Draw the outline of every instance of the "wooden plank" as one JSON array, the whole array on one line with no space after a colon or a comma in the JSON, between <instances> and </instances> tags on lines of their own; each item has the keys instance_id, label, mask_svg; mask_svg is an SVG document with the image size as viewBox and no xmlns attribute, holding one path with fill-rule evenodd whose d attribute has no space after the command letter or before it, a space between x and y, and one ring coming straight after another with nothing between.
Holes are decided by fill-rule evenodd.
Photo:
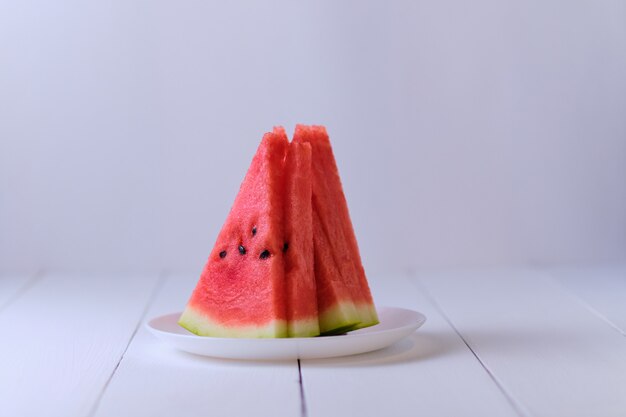
<instances>
[{"instance_id":1,"label":"wooden plank","mask_svg":"<svg viewBox=\"0 0 626 417\"><path fill-rule=\"evenodd\" d=\"M616 265L612 266L600 266L580 268L558 268L550 269L549 273L555 277L557 281L574 294L596 314L604 320L616 330L626 337L626 265Z\"/></svg>"},{"instance_id":2,"label":"wooden plank","mask_svg":"<svg viewBox=\"0 0 626 417\"><path fill-rule=\"evenodd\" d=\"M456 416L469 415L502 417L519 415L461 339L427 299L406 278L396 277L369 281L377 304L410 308L424 313L427 317L427 323L412 336L387 349L366 354L323 360L306 360L301 363L305 397L309 416L361 416Z\"/></svg>"},{"instance_id":3,"label":"wooden plank","mask_svg":"<svg viewBox=\"0 0 626 417\"><path fill-rule=\"evenodd\" d=\"M130 345L103 397L96 413L96 417L113 416L184 416L188 417L213 415L218 416L298 416L301 409L298 366L296 361L278 362L262 362L223 360L193 355L175 350L154 337L142 326ZM147 319L164 314L182 310L197 280L197 276L168 278L149 311Z\"/></svg>"},{"instance_id":4,"label":"wooden plank","mask_svg":"<svg viewBox=\"0 0 626 417\"><path fill-rule=\"evenodd\" d=\"M67 417L88 415L117 364L138 324L156 282L156 277L84 276L47 275L43 277L31 288L3 311L0 315L0 331L3 339L0 345L0 416L52 416Z\"/></svg>"},{"instance_id":5,"label":"wooden plank","mask_svg":"<svg viewBox=\"0 0 626 417\"><path fill-rule=\"evenodd\" d=\"M15 301L16 297L20 296L35 279L35 275L21 274L3 274L0 278L0 312L10 303Z\"/></svg>"},{"instance_id":6,"label":"wooden plank","mask_svg":"<svg viewBox=\"0 0 626 417\"><path fill-rule=\"evenodd\" d=\"M545 273L519 270L484 271L420 274L419 279L470 346L500 384L520 405L525 414L535 416L567 416L571 417L606 416L624 416L626 408L626 339L609 327L573 298Z\"/></svg>"}]
</instances>

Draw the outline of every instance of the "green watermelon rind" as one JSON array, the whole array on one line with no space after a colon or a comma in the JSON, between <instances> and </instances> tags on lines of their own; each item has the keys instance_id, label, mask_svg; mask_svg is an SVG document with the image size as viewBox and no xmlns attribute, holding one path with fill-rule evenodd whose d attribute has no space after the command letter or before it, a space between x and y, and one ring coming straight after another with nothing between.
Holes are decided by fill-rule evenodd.
<instances>
[{"instance_id":1,"label":"green watermelon rind","mask_svg":"<svg viewBox=\"0 0 626 417\"><path fill-rule=\"evenodd\" d=\"M178 324L193 333L199 336L238 338L281 338L288 337L287 328L287 324L285 320L275 319L264 325L257 324L228 326L218 322L197 311L192 306L187 306L180 318Z\"/></svg>"},{"instance_id":2,"label":"green watermelon rind","mask_svg":"<svg viewBox=\"0 0 626 417\"><path fill-rule=\"evenodd\" d=\"M265 325L252 324L248 326L237 325L230 327L220 324L201 313L188 306L180 317L178 324L198 336L221 337L254 338L274 338L328 336L340 334L367 327L373 326L379 323L375 308L367 303L356 307L351 301L345 301L327 310L320 318L320 323L324 323L325 330L320 332L317 319L304 320L288 323L284 320L275 320ZM368 321L359 321L367 316Z\"/></svg>"},{"instance_id":3,"label":"green watermelon rind","mask_svg":"<svg viewBox=\"0 0 626 417\"><path fill-rule=\"evenodd\" d=\"M374 306L370 304L364 304L361 306L355 307L358 311L358 316L362 319L357 323L349 324L342 327L337 327L327 331L321 332L319 336L332 336L346 333L350 332L354 330L365 329L363 328L374 326L380 323L378 319L378 315ZM337 313L328 313L332 315ZM365 318L367 319L365 321L361 320Z\"/></svg>"},{"instance_id":4,"label":"green watermelon rind","mask_svg":"<svg viewBox=\"0 0 626 417\"><path fill-rule=\"evenodd\" d=\"M328 335L339 334L358 329L373 326L379 323L378 317L374 306L368 303L356 304L351 300L347 300L339 302L319 314L320 335Z\"/></svg>"},{"instance_id":5,"label":"green watermelon rind","mask_svg":"<svg viewBox=\"0 0 626 417\"><path fill-rule=\"evenodd\" d=\"M361 319L361 321L347 331L357 330L363 328L370 327L379 324L377 312L374 305L369 303L364 303L360 305L355 306Z\"/></svg>"}]
</instances>

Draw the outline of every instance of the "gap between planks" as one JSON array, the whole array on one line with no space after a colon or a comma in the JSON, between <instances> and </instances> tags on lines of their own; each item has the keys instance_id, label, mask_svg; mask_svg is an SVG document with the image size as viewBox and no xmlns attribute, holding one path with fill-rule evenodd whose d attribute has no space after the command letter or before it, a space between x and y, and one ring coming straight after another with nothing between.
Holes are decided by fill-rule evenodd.
<instances>
[{"instance_id":1,"label":"gap between planks","mask_svg":"<svg viewBox=\"0 0 626 417\"><path fill-rule=\"evenodd\" d=\"M573 300L610 327L626 338L626 331L622 329L619 325L613 322L608 316L601 312L588 301L558 278L553 271L547 270L541 270L541 272L546 273L555 285L559 287Z\"/></svg>"},{"instance_id":2,"label":"gap between planks","mask_svg":"<svg viewBox=\"0 0 626 417\"><path fill-rule=\"evenodd\" d=\"M417 276L410 275L409 280L432 304L435 309L448 324L469 350L504 396L515 412L521 417L532 417L532 414L520 403L514 397L504 385L489 368L477 353L471 346L466 339L457 328L438 302L426 288Z\"/></svg>"},{"instance_id":3,"label":"gap between planks","mask_svg":"<svg viewBox=\"0 0 626 417\"><path fill-rule=\"evenodd\" d=\"M149 309L159 293L165 281L167 275L165 272L161 272L153 287L150 295L134 329L122 353L113 370L105 383L87 417L93 417L97 412L103 397L122 361L129 347L136 335L141 325L142 324Z\"/></svg>"},{"instance_id":4,"label":"gap between planks","mask_svg":"<svg viewBox=\"0 0 626 417\"><path fill-rule=\"evenodd\" d=\"M389 305L418 310L426 314L428 319L424 327L409 337L386 349L348 357L301 361L305 386L308 414L312 416L334 416L359 415L375 417L383 415L396 415L411 416L424 413L443 417L467 414L469 409L475 415L516 417L520 416L463 341L425 295L404 273L400 276L373 278L369 281L377 306Z\"/></svg>"},{"instance_id":5,"label":"gap between planks","mask_svg":"<svg viewBox=\"0 0 626 417\"><path fill-rule=\"evenodd\" d=\"M7 308L16 301L37 283L43 278L45 272L42 268L29 277L15 292L12 296L7 299L4 303L0 304L0 313Z\"/></svg>"},{"instance_id":6,"label":"gap between planks","mask_svg":"<svg viewBox=\"0 0 626 417\"><path fill-rule=\"evenodd\" d=\"M301 416L304 417L308 417L308 413L306 403L306 399L304 389L303 378L300 359L297 359L298 368L299 380L300 393L301 409Z\"/></svg>"}]
</instances>

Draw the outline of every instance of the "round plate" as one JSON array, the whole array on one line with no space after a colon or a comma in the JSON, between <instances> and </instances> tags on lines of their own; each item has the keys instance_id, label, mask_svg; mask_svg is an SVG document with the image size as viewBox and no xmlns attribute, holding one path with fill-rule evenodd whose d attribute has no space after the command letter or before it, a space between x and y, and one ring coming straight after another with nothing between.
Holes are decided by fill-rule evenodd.
<instances>
[{"instance_id":1,"label":"round plate","mask_svg":"<svg viewBox=\"0 0 626 417\"><path fill-rule=\"evenodd\" d=\"M425 322L426 318L422 313L406 309L393 307L377 307L380 324L371 327L354 331L343 335L305 338L276 338L264 339L208 337L192 334L176 323L182 313L175 313L153 318L146 325L150 331L160 339L181 350L192 353L207 356L234 359L272 360L325 358L357 354L385 348L411 334Z\"/></svg>"}]
</instances>

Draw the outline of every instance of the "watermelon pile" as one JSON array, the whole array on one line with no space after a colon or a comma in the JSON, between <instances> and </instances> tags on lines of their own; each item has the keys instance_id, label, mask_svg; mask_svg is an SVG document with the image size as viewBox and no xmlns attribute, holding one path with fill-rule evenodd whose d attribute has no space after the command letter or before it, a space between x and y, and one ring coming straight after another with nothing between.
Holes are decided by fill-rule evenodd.
<instances>
[{"instance_id":1,"label":"watermelon pile","mask_svg":"<svg viewBox=\"0 0 626 417\"><path fill-rule=\"evenodd\" d=\"M200 336L259 338L300 337L337 334L378 324L377 315L362 264L346 201L328 135L324 127L297 125L291 144L283 128L279 127L264 135L194 291L179 321L181 326Z\"/></svg>"}]
</instances>

